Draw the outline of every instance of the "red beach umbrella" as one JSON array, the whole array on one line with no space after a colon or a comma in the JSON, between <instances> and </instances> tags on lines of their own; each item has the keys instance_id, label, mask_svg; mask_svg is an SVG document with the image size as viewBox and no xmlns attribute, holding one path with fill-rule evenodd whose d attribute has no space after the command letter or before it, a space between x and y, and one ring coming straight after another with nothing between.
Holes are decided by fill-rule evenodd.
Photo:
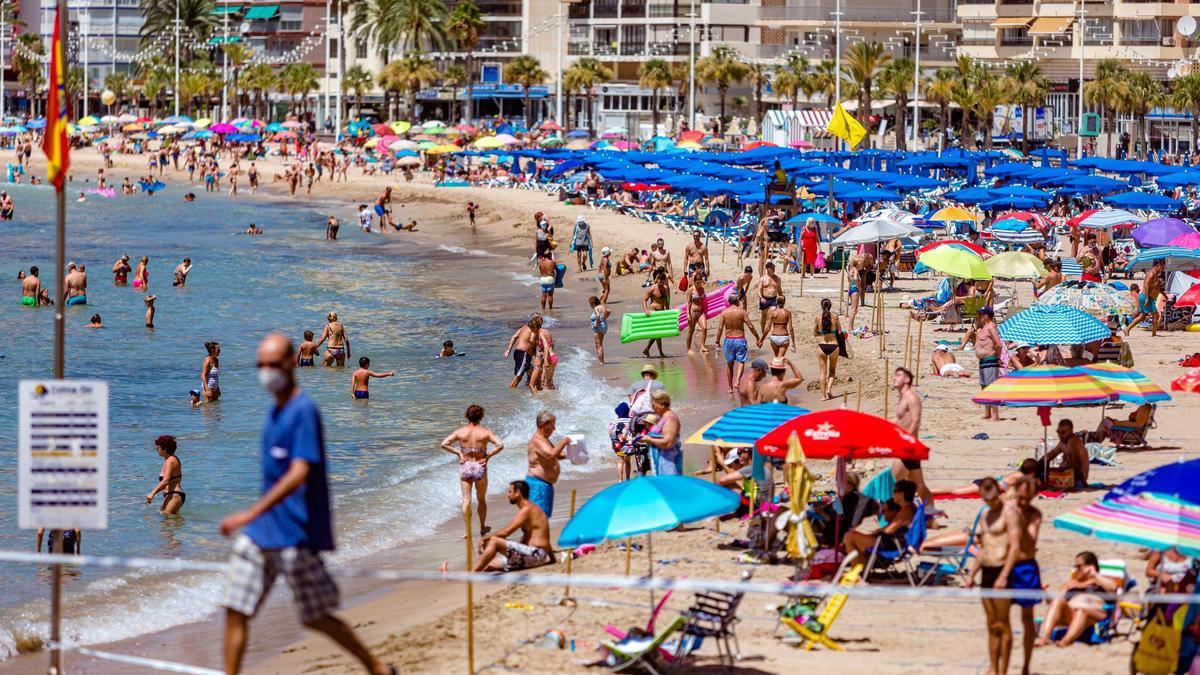
<instances>
[{"instance_id":1,"label":"red beach umbrella","mask_svg":"<svg viewBox=\"0 0 1200 675\"><path fill-rule=\"evenodd\" d=\"M953 239L941 239L925 245L917 250L918 257L922 253L944 245L955 245L960 246L969 250L984 258L990 257L990 252L975 243L963 240Z\"/></svg>"},{"instance_id":2,"label":"red beach umbrella","mask_svg":"<svg viewBox=\"0 0 1200 675\"><path fill-rule=\"evenodd\" d=\"M741 147L741 151L747 151L763 147L779 147L775 144L770 142L758 140L760 141L754 141L746 144Z\"/></svg>"},{"instance_id":3,"label":"red beach umbrella","mask_svg":"<svg viewBox=\"0 0 1200 675\"><path fill-rule=\"evenodd\" d=\"M1087 209L1066 221L1068 225L1077 226L1084 220L1099 211L1099 209Z\"/></svg>"},{"instance_id":4,"label":"red beach umbrella","mask_svg":"<svg viewBox=\"0 0 1200 675\"><path fill-rule=\"evenodd\" d=\"M806 457L812 459L830 459L838 457L859 458L894 458L914 460L923 460L929 457L929 448L901 427L881 417L846 409L833 409L806 414L785 422L760 439L756 444L758 451L767 456L786 457L788 439L793 433L797 435Z\"/></svg>"},{"instance_id":5,"label":"red beach umbrella","mask_svg":"<svg viewBox=\"0 0 1200 675\"><path fill-rule=\"evenodd\" d=\"M1171 382L1171 390L1196 393L1200 393L1200 366L1191 370Z\"/></svg>"},{"instance_id":6,"label":"red beach umbrella","mask_svg":"<svg viewBox=\"0 0 1200 675\"><path fill-rule=\"evenodd\" d=\"M1175 304L1177 307L1194 306L1200 304L1200 284L1195 284L1182 294L1180 295Z\"/></svg>"}]
</instances>

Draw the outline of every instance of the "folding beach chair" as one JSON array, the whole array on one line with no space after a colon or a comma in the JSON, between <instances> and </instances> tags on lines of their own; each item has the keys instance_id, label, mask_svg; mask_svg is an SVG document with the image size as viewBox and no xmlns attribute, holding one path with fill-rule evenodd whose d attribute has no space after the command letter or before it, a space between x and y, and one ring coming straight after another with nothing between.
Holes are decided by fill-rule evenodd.
<instances>
[{"instance_id":1,"label":"folding beach chair","mask_svg":"<svg viewBox=\"0 0 1200 675\"><path fill-rule=\"evenodd\" d=\"M836 621L848 598L848 594L844 592L835 592L827 598L821 612L816 619L816 625L812 627L819 630L814 630L790 617L782 617L779 621L803 638L802 644L805 651L811 651L817 644L839 652L845 651L842 647L828 636L829 629ZM861 562L855 561L852 565L842 567L836 585L840 588L848 588L857 584L861 577L864 568Z\"/></svg>"},{"instance_id":2,"label":"folding beach chair","mask_svg":"<svg viewBox=\"0 0 1200 675\"><path fill-rule=\"evenodd\" d=\"M670 667L670 662L662 652L673 653L680 651L664 648L667 640L678 633L686 623L685 617L680 616L661 632L652 637L626 637L616 642L605 642L601 645L610 655L610 672L625 672L640 667L653 675L660 675Z\"/></svg>"},{"instance_id":3,"label":"folding beach chair","mask_svg":"<svg viewBox=\"0 0 1200 675\"><path fill-rule=\"evenodd\" d=\"M902 543L898 541L892 541L892 548L886 543L881 535L877 540L876 545L869 549L869 557L862 579L869 581L871 573L875 571L877 562L881 568L900 568L904 573L910 585L917 586L916 569L913 562L925 539L927 528L924 503L918 502L912 524L906 532Z\"/></svg>"},{"instance_id":4,"label":"folding beach chair","mask_svg":"<svg viewBox=\"0 0 1200 675\"><path fill-rule=\"evenodd\" d=\"M736 624L739 620L737 612L745 593L732 594L718 592L696 593L692 607L682 613L680 618L686 620L682 630L683 636L693 638L696 645L706 638L712 638L717 650L718 658L732 668L736 660L741 658L740 649L735 630ZM731 638L735 649L729 648Z\"/></svg>"},{"instance_id":5,"label":"folding beach chair","mask_svg":"<svg viewBox=\"0 0 1200 675\"><path fill-rule=\"evenodd\" d=\"M1118 448L1131 448L1148 446L1147 435L1150 429L1156 428L1155 416L1156 412L1156 406L1151 406L1149 413L1144 422L1140 424L1135 420L1114 423L1111 428L1110 438L1117 444Z\"/></svg>"},{"instance_id":6,"label":"folding beach chair","mask_svg":"<svg viewBox=\"0 0 1200 675\"><path fill-rule=\"evenodd\" d=\"M918 587L930 584L936 585L951 577L957 577L965 584L969 568L969 562L974 556L975 539L982 516L987 511L986 506L978 511L969 530L966 545L959 547L921 550L918 555L919 561L917 565Z\"/></svg>"},{"instance_id":7,"label":"folding beach chair","mask_svg":"<svg viewBox=\"0 0 1200 675\"><path fill-rule=\"evenodd\" d=\"M1129 576L1126 561L1119 559L1100 559L1099 564L1101 574L1116 580L1121 584L1116 593L1117 598L1104 601L1103 609L1105 616L1093 625L1091 630L1084 632L1077 641L1084 644L1097 645L1112 641L1118 634L1118 625L1124 617L1127 609L1138 609L1137 605L1123 601L1121 597L1133 589L1137 584L1136 579ZM1068 627L1060 626L1051 631L1051 640L1060 640L1066 633Z\"/></svg>"}]
</instances>

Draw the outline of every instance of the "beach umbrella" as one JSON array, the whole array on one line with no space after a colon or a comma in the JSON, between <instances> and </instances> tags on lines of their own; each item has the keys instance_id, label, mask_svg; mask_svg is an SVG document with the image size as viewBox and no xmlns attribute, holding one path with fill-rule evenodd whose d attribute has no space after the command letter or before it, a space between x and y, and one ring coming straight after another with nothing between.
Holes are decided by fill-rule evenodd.
<instances>
[{"instance_id":1,"label":"beach umbrella","mask_svg":"<svg viewBox=\"0 0 1200 675\"><path fill-rule=\"evenodd\" d=\"M129 124L125 124L120 128L124 132L131 132L142 131L144 127L141 123L130 123Z\"/></svg>"},{"instance_id":2,"label":"beach umbrella","mask_svg":"<svg viewBox=\"0 0 1200 675\"><path fill-rule=\"evenodd\" d=\"M409 149L396 149L394 144L391 149L397 158L418 158L419 154L417 151Z\"/></svg>"},{"instance_id":3,"label":"beach umbrella","mask_svg":"<svg viewBox=\"0 0 1200 675\"><path fill-rule=\"evenodd\" d=\"M698 150L702 150L703 146L698 143L694 141L680 141L675 147L675 149L680 150L687 150L691 151Z\"/></svg>"},{"instance_id":4,"label":"beach umbrella","mask_svg":"<svg viewBox=\"0 0 1200 675\"><path fill-rule=\"evenodd\" d=\"M506 146L520 143L520 140L510 134L502 133L494 136L495 140Z\"/></svg>"},{"instance_id":5,"label":"beach umbrella","mask_svg":"<svg viewBox=\"0 0 1200 675\"><path fill-rule=\"evenodd\" d=\"M138 118L134 115L127 113L117 116L116 120L118 123L125 124L132 123L136 122Z\"/></svg>"},{"instance_id":6,"label":"beach umbrella","mask_svg":"<svg viewBox=\"0 0 1200 675\"><path fill-rule=\"evenodd\" d=\"M373 149L378 145L379 139L378 137L373 137L363 142L363 148L368 149Z\"/></svg>"},{"instance_id":7,"label":"beach umbrella","mask_svg":"<svg viewBox=\"0 0 1200 675\"><path fill-rule=\"evenodd\" d=\"M94 116L89 115L77 121L79 126L94 126L98 125L102 122Z\"/></svg>"},{"instance_id":8,"label":"beach umbrella","mask_svg":"<svg viewBox=\"0 0 1200 675\"><path fill-rule=\"evenodd\" d=\"M1194 307L1200 304L1200 284L1193 284L1175 300L1175 307Z\"/></svg>"},{"instance_id":9,"label":"beach umbrella","mask_svg":"<svg viewBox=\"0 0 1200 675\"><path fill-rule=\"evenodd\" d=\"M812 143L806 140L802 139L798 139L789 143L790 147L798 149L811 149L816 147Z\"/></svg>"},{"instance_id":10,"label":"beach umbrella","mask_svg":"<svg viewBox=\"0 0 1200 675\"><path fill-rule=\"evenodd\" d=\"M1014 218L997 219L991 226L992 232L1001 231L1020 232L1031 228L1031 224L1026 221Z\"/></svg>"},{"instance_id":11,"label":"beach umbrella","mask_svg":"<svg viewBox=\"0 0 1200 675\"><path fill-rule=\"evenodd\" d=\"M854 246L896 239L912 235L912 230L906 225L890 220L881 219L862 223L839 236L831 242L831 247L836 248Z\"/></svg>"},{"instance_id":12,"label":"beach umbrella","mask_svg":"<svg viewBox=\"0 0 1200 675\"><path fill-rule=\"evenodd\" d=\"M589 134L586 130L580 129L575 129L566 133L566 138L571 139L585 139L589 138Z\"/></svg>"},{"instance_id":13,"label":"beach umbrella","mask_svg":"<svg viewBox=\"0 0 1200 675\"><path fill-rule=\"evenodd\" d=\"M196 118L193 123L196 129L206 129L212 125L213 121L209 118Z\"/></svg>"},{"instance_id":14,"label":"beach umbrella","mask_svg":"<svg viewBox=\"0 0 1200 675\"><path fill-rule=\"evenodd\" d=\"M1073 345L1108 339L1111 335L1111 331L1106 324L1090 314L1075 308L1063 305L1034 304L1030 307L1009 317L998 326L1001 338L1010 341L1023 342L1033 345Z\"/></svg>"},{"instance_id":15,"label":"beach umbrella","mask_svg":"<svg viewBox=\"0 0 1200 675\"><path fill-rule=\"evenodd\" d=\"M547 120L538 126L538 129L544 131L562 131L563 127L553 120Z\"/></svg>"},{"instance_id":16,"label":"beach umbrella","mask_svg":"<svg viewBox=\"0 0 1200 675\"><path fill-rule=\"evenodd\" d=\"M115 124L119 123L119 119L113 115L106 115L100 118L101 123L106 124Z\"/></svg>"},{"instance_id":17,"label":"beach umbrella","mask_svg":"<svg viewBox=\"0 0 1200 675\"><path fill-rule=\"evenodd\" d=\"M182 128L172 125L168 125L159 128L157 133L163 135L173 135L178 134L183 132Z\"/></svg>"},{"instance_id":18,"label":"beach umbrella","mask_svg":"<svg viewBox=\"0 0 1200 675\"><path fill-rule=\"evenodd\" d=\"M989 234L996 240L1006 244L1017 245L1022 245L1041 242L1045 240L1045 236L1034 228L1028 228L1018 231L989 229Z\"/></svg>"},{"instance_id":19,"label":"beach umbrella","mask_svg":"<svg viewBox=\"0 0 1200 675\"><path fill-rule=\"evenodd\" d=\"M1159 218L1149 220L1132 229L1131 235L1140 247L1161 247L1171 245L1173 239L1190 234L1197 234L1195 229L1185 221L1177 218Z\"/></svg>"},{"instance_id":20,"label":"beach umbrella","mask_svg":"<svg viewBox=\"0 0 1200 675\"><path fill-rule=\"evenodd\" d=\"M1168 242L1168 246L1174 247L1194 249L1200 249L1200 232L1192 232L1180 235Z\"/></svg>"},{"instance_id":21,"label":"beach umbrella","mask_svg":"<svg viewBox=\"0 0 1200 675\"><path fill-rule=\"evenodd\" d=\"M1050 225L1050 222L1044 215L1028 211L1009 211L997 215L995 221L1010 219L1016 219L1030 224L1040 229L1044 229Z\"/></svg>"},{"instance_id":22,"label":"beach umbrella","mask_svg":"<svg viewBox=\"0 0 1200 675\"><path fill-rule=\"evenodd\" d=\"M1071 307L1085 312L1097 318L1106 318L1113 315L1130 316L1135 313L1135 308L1129 295L1103 283L1074 280L1069 280L1061 283L1047 291L1034 302L1034 306L1054 305Z\"/></svg>"},{"instance_id":23,"label":"beach umbrella","mask_svg":"<svg viewBox=\"0 0 1200 675\"><path fill-rule=\"evenodd\" d=\"M1141 251L1129 262L1126 268L1128 272L1144 271L1150 268L1156 260L1163 260L1167 271L1187 271L1200 268L1200 249L1192 249L1176 247L1160 247Z\"/></svg>"},{"instance_id":24,"label":"beach umbrella","mask_svg":"<svg viewBox=\"0 0 1200 675\"><path fill-rule=\"evenodd\" d=\"M296 120L286 120L280 124L287 129L298 129L303 127L302 123Z\"/></svg>"},{"instance_id":25,"label":"beach umbrella","mask_svg":"<svg viewBox=\"0 0 1200 675\"><path fill-rule=\"evenodd\" d=\"M380 123L371 126L372 131L376 134L380 136L389 135L394 135L392 128L388 125Z\"/></svg>"},{"instance_id":26,"label":"beach umbrella","mask_svg":"<svg viewBox=\"0 0 1200 675\"><path fill-rule=\"evenodd\" d=\"M946 207L939 210L926 218L926 220L936 222L964 222L962 221L976 222L980 220L980 216L960 207Z\"/></svg>"},{"instance_id":27,"label":"beach umbrella","mask_svg":"<svg viewBox=\"0 0 1200 675\"><path fill-rule=\"evenodd\" d=\"M1054 365L1037 365L1019 369L998 379L971 399L978 404L993 406L1026 407L1044 407L1098 405L1114 402L1119 397L1114 390L1080 369Z\"/></svg>"},{"instance_id":28,"label":"beach umbrella","mask_svg":"<svg viewBox=\"0 0 1200 675\"><path fill-rule=\"evenodd\" d=\"M1200 470L1200 460L1181 460L1157 467L1127 480L1111 490L1099 501L1055 518L1054 523L1056 527L1100 538L1161 550L1177 548L1186 555L1200 556L1200 483L1194 478Z\"/></svg>"},{"instance_id":29,"label":"beach umbrella","mask_svg":"<svg viewBox=\"0 0 1200 675\"><path fill-rule=\"evenodd\" d=\"M644 476L610 485L585 502L560 533L558 546L567 548L673 529L681 525L731 513L737 509L741 499L737 493L708 481L686 476Z\"/></svg>"},{"instance_id":30,"label":"beach umbrella","mask_svg":"<svg viewBox=\"0 0 1200 675\"><path fill-rule=\"evenodd\" d=\"M494 136L485 136L474 141L473 147L480 149L495 149L504 147L504 143Z\"/></svg>"},{"instance_id":31,"label":"beach umbrella","mask_svg":"<svg viewBox=\"0 0 1200 675\"><path fill-rule=\"evenodd\" d=\"M563 141L560 137L556 137L552 136L541 139L537 144L541 147L558 147L563 145Z\"/></svg>"},{"instance_id":32,"label":"beach umbrella","mask_svg":"<svg viewBox=\"0 0 1200 675\"><path fill-rule=\"evenodd\" d=\"M928 268L946 275L963 279L978 280L991 280L992 275L983 259L974 253L954 246L941 246L920 254L917 260Z\"/></svg>"},{"instance_id":33,"label":"beach umbrella","mask_svg":"<svg viewBox=\"0 0 1200 675\"><path fill-rule=\"evenodd\" d=\"M1200 393L1200 367L1190 369L1187 373L1171 381L1171 391L1178 391L1196 393Z\"/></svg>"},{"instance_id":34,"label":"beach umbrella","mask_svg":"<svg viewBox=\"0 0 1200 675\"><path fill-rule=\"evenodd\" d=\"M194 122L193 118L185 115L173 115L163 119L160 123L164 124L173 125L182 123L191 124Z\"/></svg>"},{"instance_id":35,"label":"beach umbrella","mask_svg":"<svg viewBox=\"0 0 1200 675\"><path fill-rule=\"evenodd\" d=\"M808 409L777 403L769 403L758 405L735 408L705 425L684 442L691 444L719 445L725 447L736 447L751 446L760 438L786 421L808 413Z\"/></svg>"},{"instance_id":36,"label":"beach umbrella","mask_svg":"<svg viewBox=\"0 0 1200 675\"><path fill-rule=\"evenodd\" d=\"M783 457L787 454L789 440L794 434L798 439L805 456L810 459L857 458L894 458L916 460L928 459L929 448L903 428L886 419L869 414L843 408L812 412L784 422L759 439L755 444L758 451L766 456Z\"/></svg>"},{"instance_id":37,"label":"beach umbrella","mask_svg":"<svg viewBox=\"0 0 1200 675\"><path fill-rule=\"evenodd\" d=\"M220 123L209 126L209 130L216 134L230 134L237 133L237 128L232 125L224 123Z\"/></svg>"},{"instance_id":38,"label":"beach umbrella","mask_svg":"<svg viewBox=\"0 0 1200 675\"><path fill-rule=\"evenodd\" d=\"M396 163L399 166L417 166L421 164L421 159L416 156L403 156L397 158Z\"/></svg>"},{"instance_id":39,"label":"beach umbrella","mask_svg":"<svg viewBox=\"0 0 1200 675\"><path fill-rule=\"evenodd\" d=\"M1105 197L1104 202L1108 204L1124 208L1131 208L1164 212L1178 210L1182 205L1182 201L1155 193L1131 191Z\"/></svg>"},{"instance_id":40,"label":"beach umbrella","mask_svg":"<svg viewBox=\"0 0 1200 675\"><path fill-rule=\"evenodd\" d=\"M785 223L790 224L798 224L802 225L811 220L839 225L842 225L841 220L834 216L818 212L805 212L792 217Z\"/></svg>"},{"instance_id":41,"label":"beach umbrella","mask_svg":"<svg viewBox=\"0 0 1200 675\"><path fill-rule=\"evenodd\" d=\"M1107 229L1123 225L1144 223L1145 219L1130 212L1122 209L1109 209L1098 210L1079 220L1077 224L1082 228Z\"/></svg>"},{"instance_id":42,"label":"beach umbrella","mask_svg":"<svg viewBox=\"0 0 1200 675\"><path fill-rule=\"evenodd\" d=\"M744 152L764 147L769 147L774 148L779 146L777 144L761 140L757 140L744 144L740 149L740 151Z\"/></svg>"},{"instance_id":43,"label":"beach umbrella","mask_svg":"<svg viewBox=\"0 0 1200 675\"><path fill-rule=\"evenodd\" d=\"M418 149L423 150L427 152L438 146L435 142L428 140L422 140L417 143Z\"/></svg>"},{"instance_id":44,"label":"beach umbrella","mask_svg":"<svg viewBox=\"0 0 1200 675\"><path fill-rule=\"evenodd\" d=\"M422 128L427 130L437 128L443 128L446 126L444 122L437 120L429 120L420 125Z\"/></svg>"},{"instance_id":45,"label":"beach umbrella","mask_svg":"<svg viewBox=\"0 0 1200 675\"><path fill-rule=\"evenodd\" d=\"M927 244L917 249L916 254L918 255L942 246L952 245L972 252L984 258L988 257L990 254L986 249L972 242L956 239L942 239Z\"/></svg>"},{"instance_id":46,"label":"beach umbrella","mask_svg":"<svg viewBox=\"0 0 1200 675\"><path fill-rule=\"evenodd\" d=\"M389 129L389 134L378 137L377 145L382 151L386 151L389 148L391 144L399 140L399 137L390 133L390 127Z\"/></svg>"},{"instance_id":47,"label":"beach umbrella","mask_svg":"<svg viewBox=\"0 0 1200 675\"><path fill-rule=\"evenodd\" d=\"M1147 403L1155 403L1172 399L1170 394L1154 383L1147 377L1139 372L1111 362L1102 362L1091 365L1078 367L1082 370L1117 392L1119 400L1140 405Z\"/></svg>"},{"instance_id":48,"label":"beach umbrella","mask_svg":"<svg viewBox=\"0 0 1200 675\"><path fill-rule=\"evenodd\" d=\"M426 152L429 154L449 154L461 151L459 146L451 144L444 144L429 148Z\"/></svg>"},{"instance_id":49,"label":"beach umbrella","mask_svg":"<svg viewBox=\"0 0 1200 675\"><path fill-rule=\"evenodd\" d=\"M992 273L993 277L1005 279L1039 279L1045 276L1047 272L1041 260L1029 253L1015 251L1011 251L992 256L984 261L987 268Z\"/></svg>"},{"instance_id":50,"label":"beach umbrella","mask_svg":"<svg viewBox=\"0 0 1200 675\"><path fill-rule=\"evenodd\" d=\"M409 131L412 127L411 123L407 121L395 121L387 125L391 128L391 132L397 135L402 135Z\"/></svg>"},{"instance_id":51,"label":"beach umbrella","mask_svg":"<svg viewBox=\"0 0 1200 675\"><path fill-rule=\"evenodd\" d=\"M410 151L417 150L419 147L418 143L414 141L406 139L402 139L392 143L390 147L393 151L403 151L407 150Z\"/></svg>"}]
</instances>

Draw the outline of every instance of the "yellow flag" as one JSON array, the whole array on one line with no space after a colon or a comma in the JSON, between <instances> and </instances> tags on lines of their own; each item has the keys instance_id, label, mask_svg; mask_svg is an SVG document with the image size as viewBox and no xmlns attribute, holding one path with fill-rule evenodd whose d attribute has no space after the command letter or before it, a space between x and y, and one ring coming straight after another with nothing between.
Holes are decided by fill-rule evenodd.
<instances>
[{"instance_id":1,"label":"yellow flag","mask_svg":"<svg viewBox=\"0 0 1200 675\"><path fill-rule=\"evenodd\" d=\"M852 150L867 134L864 127L852 116L845 110L839 100L835 107L831 119L826 130L833 135L847 142Z\"/></svg>"}]
</instances>

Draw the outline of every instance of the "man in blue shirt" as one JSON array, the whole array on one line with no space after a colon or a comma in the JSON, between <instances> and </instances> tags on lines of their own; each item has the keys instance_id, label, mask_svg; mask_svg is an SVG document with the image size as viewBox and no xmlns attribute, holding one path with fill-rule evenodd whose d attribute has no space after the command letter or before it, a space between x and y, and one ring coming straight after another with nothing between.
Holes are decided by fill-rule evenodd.
<instances>
[{"instance_id":1,"label":"man in blue shirt","mask_svg":"<svg viewBox=\"0 0 1200 675\"><path fill-rule=\"evenodd\" d=\"M245 527L235 540L226 595L225 664L229 674L238 673L248 637L248 619L256 614L272 588L277 576L282 574L291 588L300 618L306 627L324 633L356 657L372 674L383 675L396 672L373 656L346 624L332 614L339 601L339 590L322 563L320 552L334 549L321 420L316 404L298 389L294 378L295 356L290 339L278 333L267 336L257 349L259 381L275 399L263 432L262 451L263 492L259 500L248 509L226 516L220 523L220 532L226 537Z\"/></svg>"}]
</instances>

